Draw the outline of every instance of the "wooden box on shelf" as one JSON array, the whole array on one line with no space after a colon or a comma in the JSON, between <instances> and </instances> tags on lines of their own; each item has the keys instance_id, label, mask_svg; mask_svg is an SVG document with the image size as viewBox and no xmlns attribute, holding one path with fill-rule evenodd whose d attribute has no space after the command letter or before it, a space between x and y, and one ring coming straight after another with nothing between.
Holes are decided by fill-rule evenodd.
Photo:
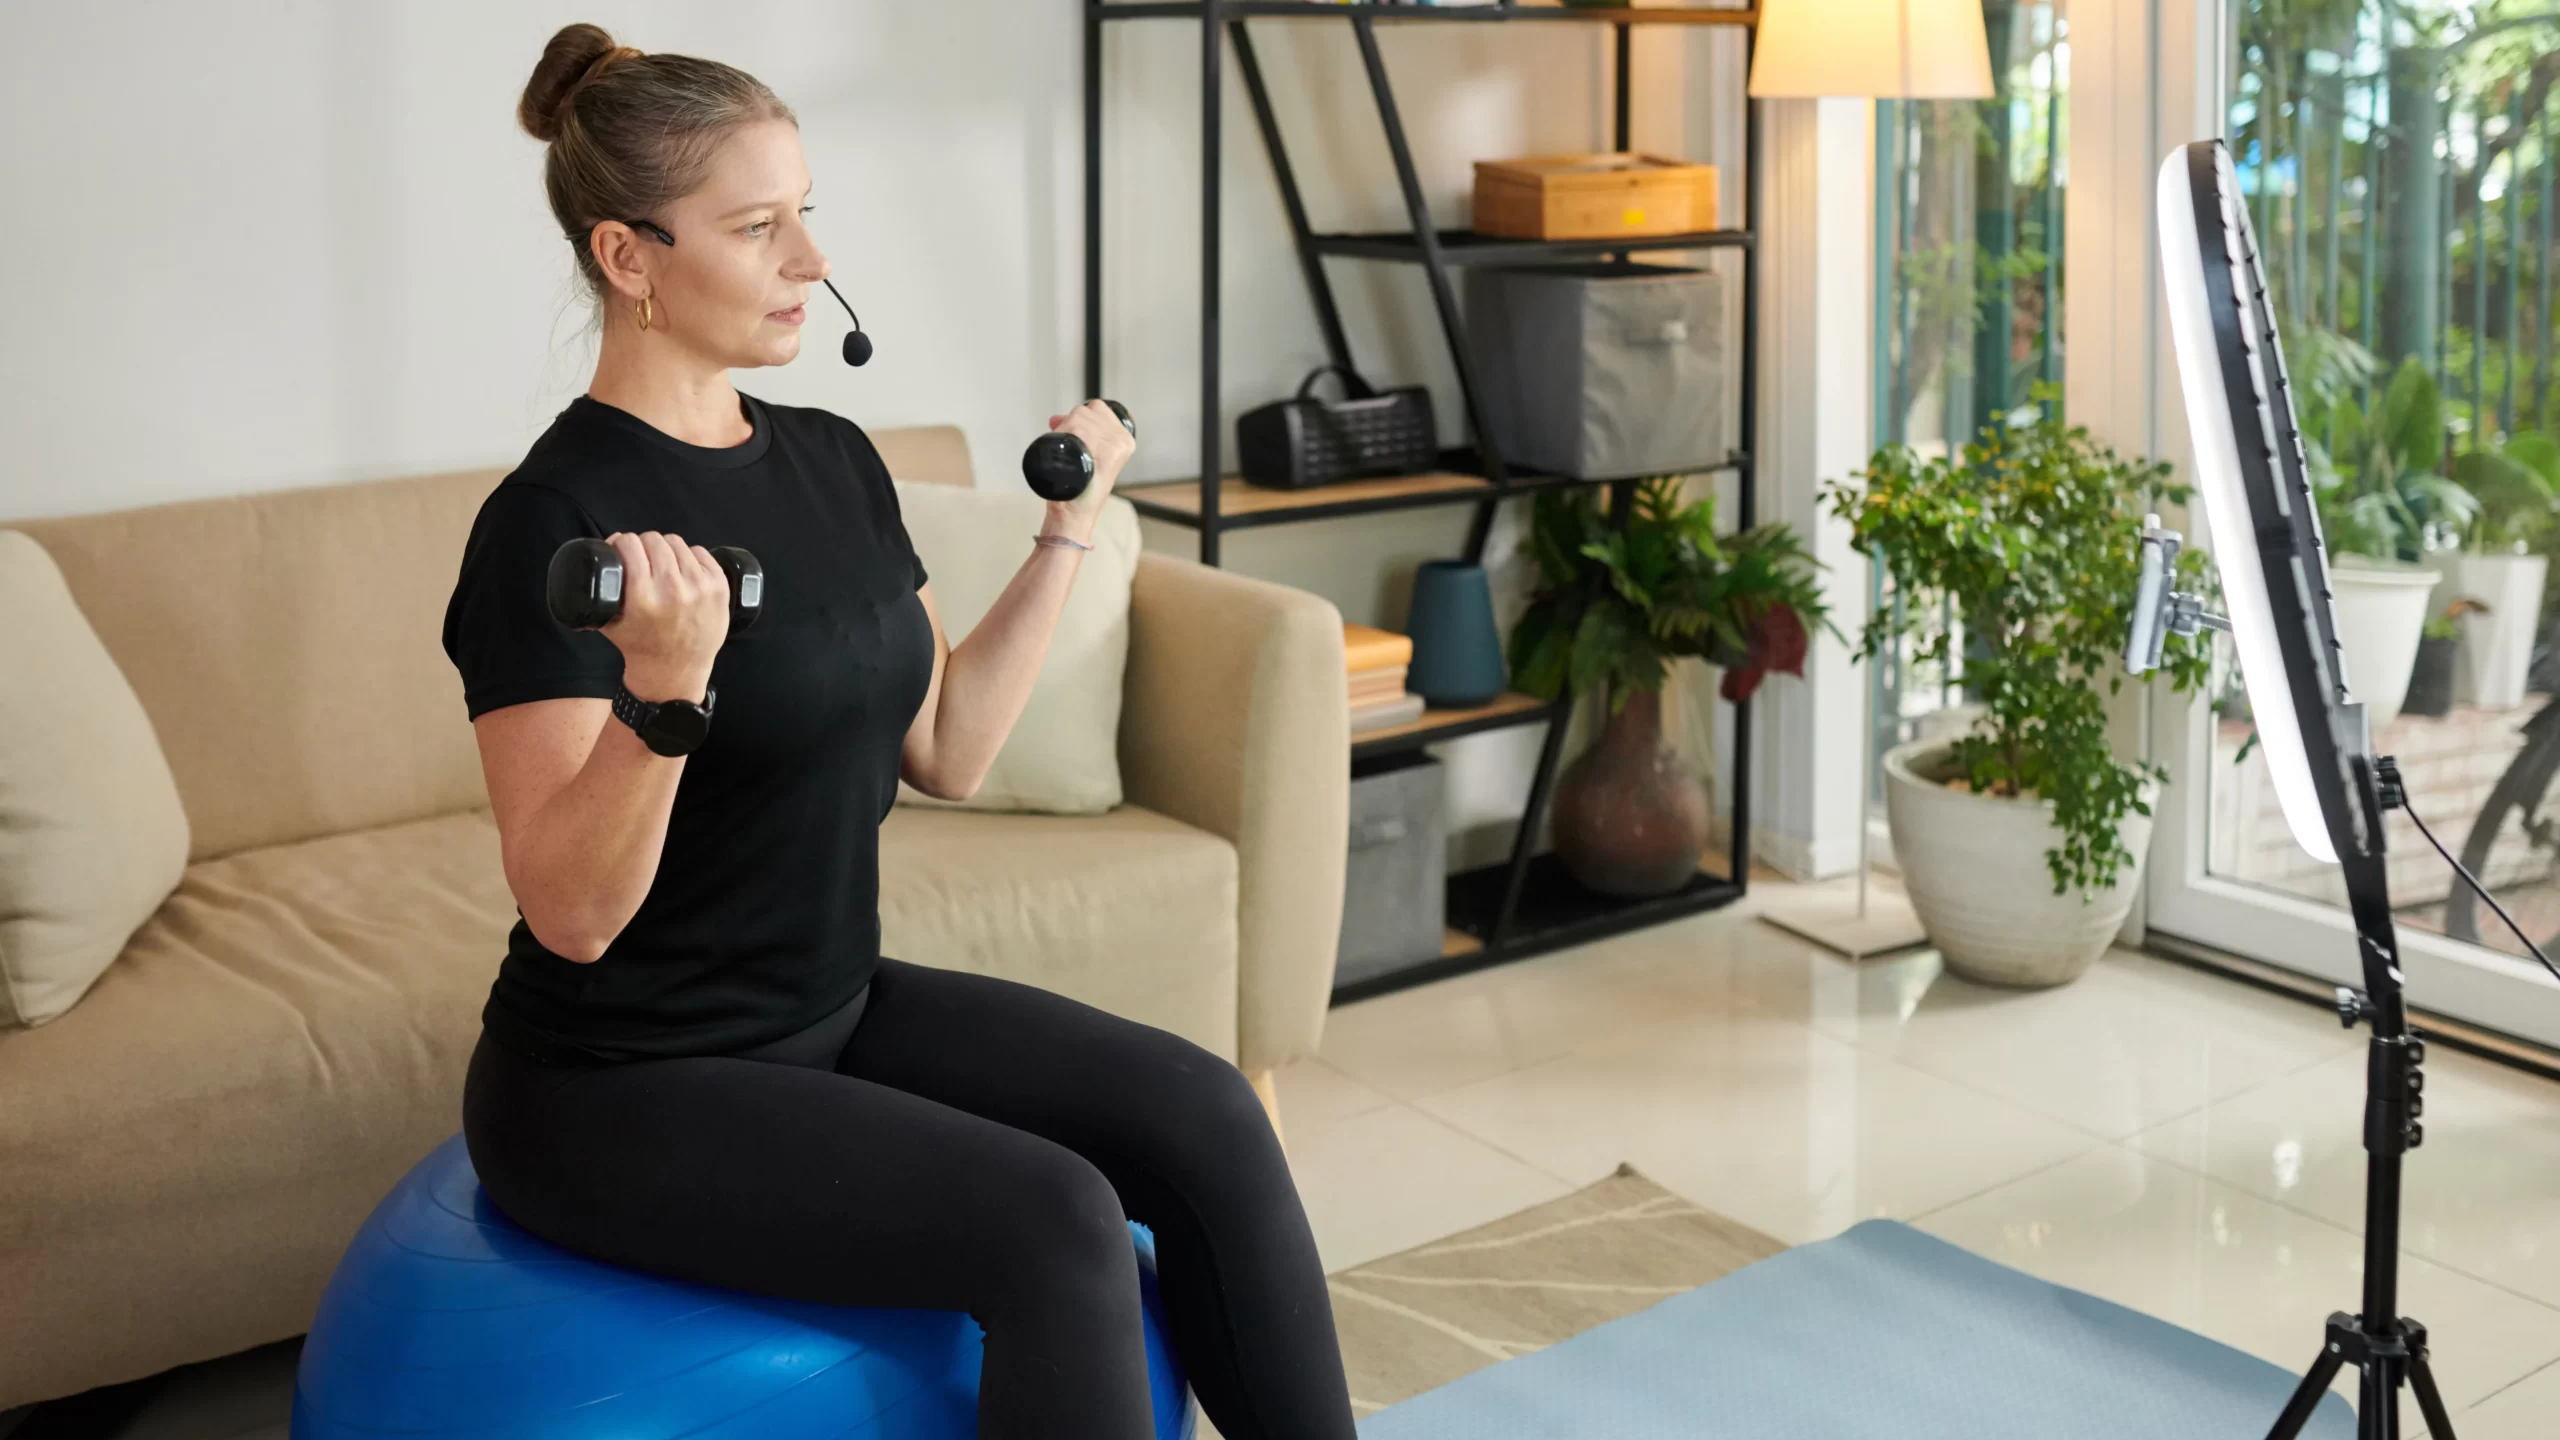
<instances>
[{"instance_id":1,"label":"wooden box on shelf","mask_svg":"<svg viewBox=\"0 0 2560 1440\"><path fill-rule=\"evenodd\" d=\"M1717 168L1641 154L1610 153L1537 157L1475 163L1473 228L1479 233L1509 238L1567 240L1691 234L1717 227Z\"/></svg>"}]
</instances>

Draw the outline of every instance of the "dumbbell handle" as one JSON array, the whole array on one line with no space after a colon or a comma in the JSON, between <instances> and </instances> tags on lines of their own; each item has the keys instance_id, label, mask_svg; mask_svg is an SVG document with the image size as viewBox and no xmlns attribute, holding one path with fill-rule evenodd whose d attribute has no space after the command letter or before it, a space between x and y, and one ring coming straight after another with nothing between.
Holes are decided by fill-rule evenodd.
<instances>
[{"instance_id":1,"label":"dumbbell handle","mask_svg":"<svg viewBox=\"0 0 2560 1440\"><path fill-rule=\"evenodd\" d=\"M555 553L548 567L545 598L554 621L572 630L599 629L622 613L624 569L619 553L606 540L582 536L565 542ZM763 568L751 553L740 547L713 547L710 552L726 573L730 588L730 629L733 634L752 625L761 613Z\"/></svg>"},{"instance_id":2,"label":"dumbbell handle","mask_svg":"<svg viewBox=\"0 0 2560 1440\"><path fill-rule=\"evenodd\" d=\"M1053 431L1034 440L1023 455L1023 471L1028 485L1043 498L1058 503L1070 502L1084 494L1094 472L1093 457L1080 438L1066 431ZM1136 434L1135 422L1123 404L1105 398L1104 402L1134 438Z\"/></svg>"}]
</instances>

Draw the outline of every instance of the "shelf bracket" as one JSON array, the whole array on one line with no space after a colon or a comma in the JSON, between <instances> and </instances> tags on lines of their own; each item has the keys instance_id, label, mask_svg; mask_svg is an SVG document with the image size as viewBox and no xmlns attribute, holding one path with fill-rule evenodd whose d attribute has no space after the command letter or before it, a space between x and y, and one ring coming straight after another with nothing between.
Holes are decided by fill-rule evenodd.
<instances>
[{"instance_id":1,"label":"shelf bracket","mask_svg":"<svg viewBox=\"0 0 2560 1440\"><path fill-rule=\"evenodd\" d=\"M1428 208L1376 38L1373 19L1355 14L1350 21L1389 147L1411 225L1458 378L1469 423L1488 478L1498 486L1507 484L1508 475L1482 405L1482 395L1447 260ZM1490 502L1480 514L1478 529L1489 524Z\"/></svg>"},{"instance_id":2,"label":"shelf bracket","mask_svg":"<svg viewBox=\"0 0 2560 1440\"><path fill-rule=\"evenodd\" d=\"M1229 37L1284 205L1304 275L1331 361L1346 371L1355 370L1335 296L1314 241L1311 226L1246 23L1239 19L1228 22Z\"/></svg>"}]
</instances>

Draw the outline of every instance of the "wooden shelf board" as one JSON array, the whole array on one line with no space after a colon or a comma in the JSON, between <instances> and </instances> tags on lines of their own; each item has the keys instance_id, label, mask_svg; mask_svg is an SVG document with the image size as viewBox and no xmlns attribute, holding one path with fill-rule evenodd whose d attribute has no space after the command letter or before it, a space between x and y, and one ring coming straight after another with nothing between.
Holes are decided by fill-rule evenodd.
<instances>
[{"instance_id":1,"label":"wooden shelf board","mask_svg":"<svg viewBox=\"0 0 2560 1440\"><path fill-rule=\"evenodd\" d=\"M1551 852L1532 857L1511 934L1501 948L1506 952L1526 954L1588 942L1724 903L1740 894L1742 888L1702 868L1680 889L1665 896L1633 900L1597 895L1578 886ZM1499 904L1505 867L1496 863L1451 876L1448 904L1449 927L1480 935L1489 931Z\"/></svg>"},{"instance_id":2,"label":"wooden shelf board","mask_svg":"<svg viewBox=\"0 0 2560 1440\"><path fill-rule=\"evenodd\" d=\"M1222 517L1349 505L1427 495L1470 494L1496 489L1487 478L1441 469L1409 475L1347 481L1298 491L1250 485L1237 477L1227 477L1219 486ZM1203 486L1196 480L1124 486L1116 492L1131 499L1197 518L1203 512Z\"/></svg>"},{"instance_id":3,"label":"wooden shelf board","mask_svg":"<svg viewBox=\"0 0 2560 1440\"><path fill-rule=\"evenodd\" d=\"M1367 3L1324 3L1320 0L1229 0L1220 9L1226 18L1334 18L1357 17L1391 21L1499 22L1509 20L1744 26L1756 26L1760 14L1756 8L1712 8L1691 6L1569 7L1551 4L1443 6ZM1098 9L1104 20L1201 17L1205 8L1196 0L1138 0L1134 3L1104 3Z\"/></svg>"},{"instance_id":4,"label":"wooden shelf board","mask_svg":"<svg viewBox=\"0 0 2560 1440\"><path fill-rule=\"evenodd\" d=\"M1514 467L1506 484L1496 485L1475 468L1475 453L1463 448L1446 451L1435 468L1410 474L1369 478L1294 490L1250 485L1234 474L1224 478L1219 485L1220 512L1213 528L1203 515L1203 487L1196 479L1125 484L1115 492L1130 501L1142 515L1191 528L1239 529L1421 507L1498 501L1558 489L1611 486L1645 478L1641 476L1573 477ZM1738 451L1685 473L1699 474L1748 469L1749 456Z\"/></svg>"},{"instance_id":5,"label":"wooden shelf board","mask_svg":"<svg viewBox=\"0 0 2560 1440\"><path fill-rule=\"evenodd\" d=\"M1406 724L1352 735L1351 741L1356 750L1445 729L1456 729L1542 709L1550 703L1519 692L1507 692L1484 706L1426 711L1421 719Z\"/></svg>"},{"instance_id":6,"label":"wooden shelf board","mask_svg":"<svg viewBox=\"0 0 2560 1440\"><path fill-rule=\"evenodd\" d=\"M1501 894L1503 865L1496 864L1449 877L1447 932L1440 957L1334 987L1331 1004L1347 1004L1495 965L1588 943L1727 904L1743 895L1743 889L1703 870L1674 894L1643 900L1612 899L1589 894L1571 881L1550 853L1533 858L1512 933L1497 947L1479 938L1490 926Z\"/></svg>"},{"instance_id":7,"label":"wooden shelf board","mask_svg":"<svg viewBox=\"0 0 2560 1440\"><path fill-rule=\"evenodd\" d=\"M1452 264L1507 264L1527 261L1589 258L1621 253L1715 249L1749 246L1754 238L1744 230L1728 228L1666 235L1566 238L1546 239L1504 236L1466 230L1438 230L1435 235L1444 260ZM1418 238L1412 231L1321 233L1310 238L1315 248L1322 254L1390 261L1420 262L1425 254Z\"/></svg>"}]
</instances>

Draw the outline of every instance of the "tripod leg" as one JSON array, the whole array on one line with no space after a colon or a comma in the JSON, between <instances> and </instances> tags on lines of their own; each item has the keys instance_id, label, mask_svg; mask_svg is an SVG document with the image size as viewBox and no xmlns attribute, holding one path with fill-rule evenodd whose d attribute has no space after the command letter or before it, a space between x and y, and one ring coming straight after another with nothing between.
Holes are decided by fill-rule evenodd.
<instances>
[{"instance_id":1,"label":"tripod leg","mask_svg":"<svg viewBox=\"0 0 2560 1440\"><path fill-rule=\"evenodd\" d=\"M2400 1440L2398 1401L2399 1380L2398 1357L2389 1355L2368 1355L2363 1362L2360 1385L2359 1440Z\"/></svg>"},{"instance_id":2,"label":"tripod leg","mask_svg":"<svg viewBox=\"0 0 2560 1440\"><path fill-rule=\"evenodd\" d=\"M2305 1375L2293 1396L2268 1435L2268 1440L2296 1440L2328 1389L2342 1363L2342 1356L2334 1345L2325 1348Z\"/></svg>"},{"instance_id":3,"label":"tripod leg","mask_svg":"<svg viewBox=\"0 0 2560 1440\"><path fill-rule=\"evenodd\" d=\"M2409 1379L2422 1416L2427 1426L2429 1440L2454 1440L2454 1432L2438 1391L2423 1348L2414 1347L2409 1364Z\"/></svg>"}]
</instances>

